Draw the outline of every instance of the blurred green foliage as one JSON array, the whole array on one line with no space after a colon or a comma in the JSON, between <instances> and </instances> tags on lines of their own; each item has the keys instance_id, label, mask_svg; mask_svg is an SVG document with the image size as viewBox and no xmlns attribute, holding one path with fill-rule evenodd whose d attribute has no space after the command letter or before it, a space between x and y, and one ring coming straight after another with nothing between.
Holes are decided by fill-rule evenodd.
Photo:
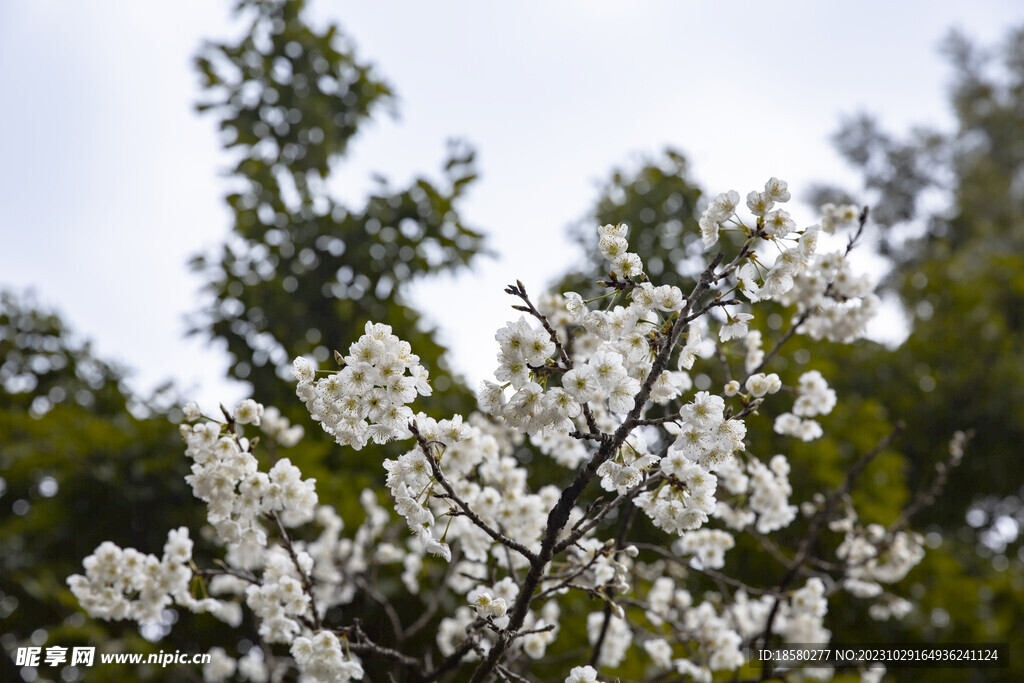
<instances>
[{"instance_id":1,"label":"blurred green foliage","mask_svg":"<svg viewBox=\"0 0 1024 683\"><path fill-rule=\"evenodd\" d=\"M88 344L77 340L56 315L45 310L31 298L0 293L0 381L4 389L0 394L0 519L0 627L5 652L20 644L98 645L103 652L156 651L160 648L142 638L134 625L94 623L86 620L64 584L67 575L81 570L81 562L101 541L111 538L147 552L160 552L169 528L200 523L201 516L182 477L188 472L177 430L158 409L168 398L158 395L148 402L131 395L124 385L124 372L96 358ZM198 634L180 629L161 647L198 647ZM135 680L152 672L108 670L109 680ZM0 679L18 680L11 659L0 657Z\"/></svg>"},{"instance_id":2,"label":"blurred green foliage","mask_svg":"<svg viewBox=\"0 0 1024 683\"><path fill-rule=\"evenodd\" d=\"M592 213L570 231L587 256L580 268L565 275L558 287L580 292L585 298L601 294L594 281L607 277L607 265L597 248L597 236L594 225L627 223L630 227L630 248L644 258L645 271L656 283L692 288L693 278L704 268L704 251L697 222L699 217L698 208L703 193L689 177L687 160L681 151L666 149L658 159L642 159L637 169L615 169L604 186Z\"/></svg>"}]
</instances>

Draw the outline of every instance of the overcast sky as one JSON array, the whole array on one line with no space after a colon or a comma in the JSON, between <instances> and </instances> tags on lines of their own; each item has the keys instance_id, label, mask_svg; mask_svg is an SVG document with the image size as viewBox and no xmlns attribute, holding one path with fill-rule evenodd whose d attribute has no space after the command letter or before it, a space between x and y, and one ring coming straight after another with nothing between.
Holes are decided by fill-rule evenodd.
<instances>
[{"instance_id":1,"label":"overcast sky","mask_svg":"<svg viewBox=\"0 0 1024 683\"><path fill-rule=\"evenodd\" d=\"M467 222L487 232L499 260L482 260L471 274L424 284L412 292L455 349L454 363L476 383L494 368L494 331L510 314L501 288L517 278L538 291L579 256L563 239L564 228L587 213L610 169L672 145L689 155L694 178L709 191L757 189L772 174L789 181L797 199L811 181L854 182L827 140L844 116L867 110L897 131L918 123L949 126L945 94L950 74L936 47L952 26L988 45L1024 19L1020 0L832 3L816 2L386 2L343 3L312 0L315 17L335 19L399 93L399 119L380 118L361 135L333 184L341 196L357 201L369 187L370 173L382 172L400 184L416 173L437 174L447 138L462 137L478 148L481 176L462 208ZM225 159L212 121L193 112L199 89L190 61L202 39L234 35L229 2L202 0L170 2L7 0L0 2L0 141L0 287L33 288L42 302L58 309L81 336L93 340L99 354L134 369L133 386L143 392L170 378L208 405L239 398L242 390L224 381L224 352L198 339L185 340L185 315L197 310L199 280L185 267L189 256L220 244L231 223L223 203ZM796 212L805 224L814 218L804 207Z\"/></svg>"}]
</instances>

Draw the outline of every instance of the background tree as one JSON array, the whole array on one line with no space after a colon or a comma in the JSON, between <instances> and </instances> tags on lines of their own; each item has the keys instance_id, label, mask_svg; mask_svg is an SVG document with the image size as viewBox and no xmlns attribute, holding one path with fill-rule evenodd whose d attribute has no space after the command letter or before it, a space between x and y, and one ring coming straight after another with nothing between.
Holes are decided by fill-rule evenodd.
<instances>
[{"instance_id":1,"label":"background tree","mask_svg":"<svg viewBox=\"0 0 1024 683\"><path fill-rule=\"evenodd\" d=\"M658 159L642 159L636 169L621 168L613 170L590 214L570 229L570 233L579 242L586 259L576 270L565 275L560 285L584 294L599 292L593 282L606 276L606 265L599 255L594 224L614 224L625 223L630 226L631 245L642 258L651 276L673 286L692 285L692 278L699 274L704 253L697 224L702 191L689 176L688 164L683 152L666 148Z\"/></svg>"},{"instance_id":2,"label":"background tree","mask_svg":"<svg viewBox=\"0 0 1024 683\"><path fill-rule=\"evenodd\" d=\"M864 176L863 198L877 206L875 239L893 266L886 284L903 301L916 301L915 308L903 307L913 333L886 370L894 386L904 388L895 395L910 426L917 426L923 437L908 454L914 463L924 462L922 453L935 445L935 426L952 420L977 425L977 445L986 456L965 466L956 504L931 512L945 527L952 528L964 522L960 511L980 493L1008 496L1020 491L1021 469L1016 446L1024 436L1024 425L1015 406L1024 396L1024 283L1020 277L1024 269L1024 151L1019 142L1024 132L1024 28L1010 31L995 63L991 52L972 45L955 33L944 44L955 73L950 99L957 123L952 133L918 129L903 137L887 133L868 115L849 120L835 137L839 150ZM837 194L834 188L819 188L819 198Z\"/></svg>"},{"instance_id":3,"label":"background tree","mask_svg":"<svg viewBox=\"0 0 1024 683\"><path fill-rule=\"evenodd\" d=\"M294 404L290 365L296 355L308 354L325 363L336 346L369 319L396 320L396 333L407 336L435 373L446 374L439 358L443 349L402 297L404 287L424 276L465 266L481 249L483 237L463 224L455 205L475 176L472 150L454 142L450 147L441 184L419 177L406 188L392 189L384 178L363 206L347 206L330 194L328 183L331 170L372 114L391 102L392 90L367 63L360 62L335 25L317 31L303 19L304 0L242 1L238 9L251 21L249 31L238 44L208 44L197 59L207 96L199 109L213 113L236 160L231 172L236 190L226 198L235 218L230 239L218 256L198 257L193 266L207 279L210 298L196 329L226 343L232 359L229 375L252 384L254 394L273 404Z\"/></svg>"},{"instance_id":4,"label":"background tree","mask_svg":"<svg viewBox=\"0 0 1024 683\"><path fill-rule=\"evenodd\" d=\"M440 183L420 177L404 188L393 188L379 176L376 188L362 205L350 206L333 196L329 188L330 173L370 117L392 103L392 89L369 64L358 59L352 46L335 25L312 27L304 16L305 0L242 0L236 9L248 22L248 30L238 43L208 43L195 60L206 95L198 108L216 117L227 149L234 157L230 175L234 190L226 197L234 218L230 237L218 254L198 256L191 265L206 281L207 300L193 331L226 343L231 362L228 375L251 384L253 397L279 408L294 421L304 416L290 376L291 361L300 354L315 357L321 364L333 364L332 354L369 320L390 320L397 334L414 346L444 399L430 408L447 414L473 406L473 396L449 371L433 332L402 296L408 286L422 277L466 266L482 247L482 235L464 226L456 204L475 177L472 149L451 142ZM377 448L360 458L343 462L332 440L316 429L291 458L323 483L330 500L347 497L342 513L361 514L353 492L370 484L387 449ZM346 478L331 476L344 466Z\"/></svg>"},{"instance_id":5,"label":"background tree","mask_svg":"<svg viewBox=\"0 0 1024 683\"><path fill-rule=\"evenodd\" d=\"M920 481L927 452L936 446L942 426L954 424L975 428L976 457L966 462L947 504L933 508L924 517L943 531L951 558L935 578L923 583L923 606L934 605L934 593L950 585L962 586L947 629L937 628L946 618L939 612L933 630L984 639L1007 639L1018 648L1024 644L1018 625L1024 621L1024 567L1020 531L1024 519L1020 449L1024 426L1019 407L1024 396L1024 183L1024 39L1024 27L1010 30L998 49L980 48L954 32L943 45L955 72L949 96L957 124L951 132L916 130L904 136L887 133L868 116L847 122L835 137L841 153L864 175L863 197L879 205L877 243L893 264L886 284L904 303L904 312L913 333L883 364L876 354L853 359L874 368L889 389L887 403L919 437L906 445L910 481ZM872 377L847 376L851 385L863 390Z\"/></svg>"},{"instance_id":6,"label":"background tree","mask_svg":"<svg viewBox=\"0 0 1024 683\"><path fill-rule=\"evenodd\" d=\"M200 108L216 116L234 160L229 201L235 220L230 238L218 254L196 258L192 266L207 280L208 302L195 322L196 332L224 341L232 358L229 376L247 381L261 401L308 420L286 371L295 355L306 354L327 362L333 350L351 340L369 318L392 321L397 333L414 344L443 399L430 410L447 414L468 409L473 396L448 371L432 332L401 297L408 281L465 265L482 249L482 236L464 226L455 206L474 177L472 149L452 143L439 182L418 178L405 188L391 188L383 178L362 206L343 206L327 189L331 168L349 149L351 138L392 100L392 92L334 25L316 29L305 22L303 0L240 1L237 10L250 24L237 44L209 43L196 60L207 96ZM156 552L165 540L165 528L184 523L198 529L202 522L183 477L189 470L175 421L181 401L170 387L150 399L133 395L124 384L124 371L95 357L87 343L79 342L57 317L29 300L5 294L0 302L0 376L4 389L0 396L0 496L9 503L0 512L0 616L4 617L5 651L43 637L48 644L98 644L112 652L172 650L199 652L224 641L225 628L209 616L178 615L186 621L154 644L142 639L134 626L83 620L63 582L114 527L125 544ZM341 463L339 449L318 430L312 430L288 456L321 481L320 494L354 517L362 516L357 493L379 472L380 448ZM176 679L187 675L182 671L126 667L103 671L108 677ZM131 519L131 534L123 536L125 518ZM17 680L14 670L0 679Z\"/></svg>"},{"instance_id":7,"label":"background tree","mask_svg":"<svg viewBox=\"0 0 1024 683\"><path fill-rule=\"evenodd\" d=\"M88 343L79 340L55 314L42 308L32 297L0 293L0 436L0 501L0 613L4 651L31 644L72 646L102 643L115 651L155 652L161 647L199 648L204 637L211 636L209 620L191 621L157 646L141 637L134 626L89 621L78 611L65 585L66 575L81 566L81 552L89 552L114 528L139 547L160 548L165 540L164 525L202 520L190 503L191 493L182 479L189 469L180 456L180 437L164 412L175 397L167 389L147 400L134 395L124 386L125 371L96 357ZM103 674L113 680L136 680L160 670L123 671L113 667ZM11 658L0 657L0 679L20 680ZM148 632L152 637L169 631L169 623Z\"/></svg>"}]
</instances>

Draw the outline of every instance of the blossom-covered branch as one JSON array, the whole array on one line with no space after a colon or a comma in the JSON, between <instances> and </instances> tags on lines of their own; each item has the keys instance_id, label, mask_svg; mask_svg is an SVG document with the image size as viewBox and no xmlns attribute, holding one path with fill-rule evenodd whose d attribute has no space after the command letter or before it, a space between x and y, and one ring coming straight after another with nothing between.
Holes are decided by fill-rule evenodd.
<instances>
[{"instance_id":1,"label":"blossom-covered branch","mask_svg":"<svg viewBox=\"0 0 1024 683\"><path fill-rule=\"evenodd\" d=\"M210 614L241 628L243 607L252 612L257 646L237 660L220 651L203 673L207 680L279 678L290 668L311 680L343 681L377 675L398 680L530 680L535 670L579 683L613 671L629 657L642 657L650 680L673 675L704 682L748 664L742 648L759 642L828 643L828 600L839 591L864 601L872 618L905 616L910 604L890 590L924 557L922 538L906 528L915 512L935 500L964 447L960 439L932 482L889 527L861 522L851 494L861 472L897 436L895 431L849 468L840 488L795 505L788 458L748 435L747 419L770 408L776 435L812 443L821 437L839 398L820 370L788 371L777 361L795 335L846 343L860 338L879 304L866 277L854 275L847 257L863 231L868 214L854 206L825 207L821 224L801 229L781 205L791 198L786 182L773 178L747 196L745 217L736 191L714 196L700 221L701 239L711 255L685 295L679 287L654 283L630 245L627 225L600 226L597 246L607 263L606 294L587 301L577 292L550 292L531 299L521 281L507 288L523 316L496 331L497 369L478 391L479 412L437 419L427 414L434 387L418 355L384 323L368 322L334 371L320 372L308 358L294 360L297 398L344 452L394 442L410 444L381 464L380 488L359 494L364 519L348 534L339 511L319 501L314 481L276 451L296 445L302 435L275 410L247 399L215 421L188 405L181 430L193 469L187 480L206 507L216 567L198 568L187 528L171 531L160 558L104 542L68 582L83 608L96 618L154 621L173 606ZM727 556L744 533L779 572L752 577L727 565ZM791 324L767 350L758 316L769 304L791 309ZM819 236L850 228L845 250L819 253ZM801 511L810 519L795 544L775 534L797 522ZM563 623L585 610L585 643ZM255 428L275 447L269 463L261 463ZM789 675L764 667L762 680ZM372 609L383 629L359 612ZM743 371L729 367L739 355Z\"/></svg>"}]
</instances>

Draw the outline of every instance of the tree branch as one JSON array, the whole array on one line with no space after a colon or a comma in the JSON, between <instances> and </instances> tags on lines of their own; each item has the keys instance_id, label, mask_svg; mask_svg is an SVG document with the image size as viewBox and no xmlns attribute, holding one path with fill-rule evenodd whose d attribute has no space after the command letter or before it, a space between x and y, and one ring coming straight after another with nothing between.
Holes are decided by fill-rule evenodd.
<instances>
[{"instance_id":1,"label":"tree branch","mask_svg":"<svg viewBox=\"0 0 1024 683\"><path fill-rule=\"evenodd\" d=\"M521 591L512 610L508 631L513 631L521 628L543 574L552 557L558 535L568 520L572 509L601 464L619 448L634 428L648 400L654 384L667 366L670 355L680 336L687 325L686 316L698 298L702 295L719 279L715 272L725 256L720 252L705 269L669 332L667 342L660 350L645 381L635 399L633 407L623 422L609 440L605 441L584 468L578 471L572 482L563 491L549 515L539 554L532 560ZM474 672L471 683L480 683L493 671L504 655L511 641L506 634L499 634L498 640L492 647L488 656Z\"/></svg>"},{"instance_id":2,"label":"tree branch","mask_svg":"<svg viewBox=\"0 0 1024 683\"><path fill-rule=\"evenodd\" d=\"M428 443L419 430L414 420L409 426L410 431L414 435L430 466L435 479L444 489L447 495L460 509L460 513L468 518L479 528L489 535L494 540L524 556L527 560L532 562L536 559L536 555L523 545L511 539L494 529L475 513L463 499L456 492L441 470L437 459L432 452Z\"/></svg>"},{"instance_id":3,"label":"tree branch","mask_svg":"<svg viewBox=\"0 0 1024 683\"><path fill-rule=\"evenodd\" d=\"M777 590L779 594L784 594L802 567L821 529L841 498L849 494L856 478L872 460L894 440L904 429L903 423L897 423L887 436L883 437L872 449L863 455L848 471L840 488L831 494L813 520L810 527ZM776 596L771 610L768 616L763 634L763 644L767 647L774 621L781 603L780 597ZM769 672L770 662L765 662L762 669L762 676Z\"/></svg>"}]
</instances>

